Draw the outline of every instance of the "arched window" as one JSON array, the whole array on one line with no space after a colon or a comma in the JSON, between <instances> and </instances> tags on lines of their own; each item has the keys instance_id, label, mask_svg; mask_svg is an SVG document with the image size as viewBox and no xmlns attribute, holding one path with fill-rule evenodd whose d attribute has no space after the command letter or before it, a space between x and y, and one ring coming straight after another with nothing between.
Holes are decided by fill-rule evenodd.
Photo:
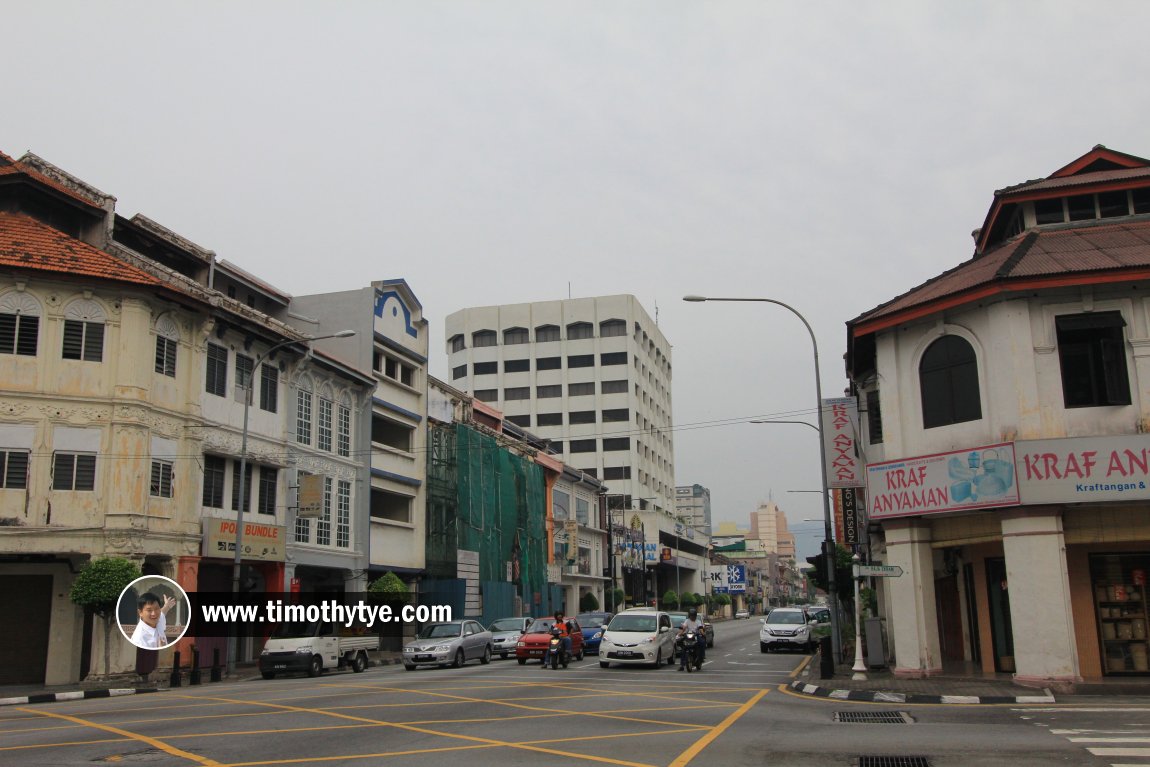
<instances>
[{"instance_id":1,"label":"arched window","mask_svg":"<svg viewBox=\"0 0 1150 767\"><path fill-rule=\"evenodd\" d=\"M529 342L529 333L527 329L522 327L514 327L503 330L504 339L503 341L505 345L526 344Z\"/></svg>"},{"instance_id":2,"label":"arched window","mask_svg":"<svg viewBox=\"0 0 1150 767\"><path fill-rule=\"evenodd\" d=\"M600 337L609 337L622 336L626 335L626 321L619 319L610 319L600 322Z\"/></svg>"},{"instance_id":3,"label":"arched window","mask_svg":"<svg viewBox=\"0 0 1150 767\"><path fill-rule=\"evenodd\" d=\"M496 346L498 337L494 330L481 330L473 333L472 343L475 348Z\"/></svg>"},{"instance_id":4,"label":"arched window","mask_svg":"<svg viewBox=\"0 0 1150 767\"><path fill-rule=\"evenodd\" d=\"M560 341L560 328L555 325L543 325L535 327L536 343L555 341Z\"/></svg>"},{"instance_id":5,"label":"arched window","mask_svg":"<svg viewBox=\"0 0 1150 767\"><path fill-rule=\"evenodd\" d=\"M956 335L945 335L933 342L926 350L920 362L919 372L923 419L923 429L982 419L976 354L970 343Z\"/></svg>"},{"instance_id":6,"label":"arched window","mask_svg":"<svg viewBox=\"0 0 1150 767\"><path fill-rule=\"evenodd\" d=\"M318 393L318 409L316 425L316 447L320 450L331 452L333 447L334 400L331 388L325 384Z\"/></svg>"},{"instance_id":7,"label":"arched window","mask_svg":"<svg viewBox=\"0 0 1150 767\"><path fill-rule=\"evenodd\" d=\"M337 453L341 456L349 456L351 443L351 400L345 393L340 396L337 411Z\"/></svg>"},{"instance_id":8,"label":"arched window","mask_svg":"<svg viewBox=\"0 0 1150 767\"><path fill-rule=\"evenodd\" d=\"M313 401L313 393L314 385L309 377L305 375L300 378L297 385L296 441L300 444L307 445L312 445Z\"/></svg>"},{"instance_id":9,"label":"arched window","mask_svg":"<svg viewBox=\"0 0 1150 767\"><path fill-rule=\"evenodd\" d=\"M574 340L592 338L594 337L594 329L590 322L574 322L567 325L567 336L568 340Z\"/></svg>"},{"instance_id":10,"label":"arched window","mask_svg":"<svg viewBox=\"0 0 1150 767\"><path fill-rule=\"evenodd\" d=\"M101 362L103 354L106 314L99 304L89 298L72 302L65 310L62 357L66 359Z\"/></svg>"},{"instance_id":11,"label":"arched window","mask_svg":"<svg viewBox=\"0 0 1150 767\"><path fill-rule=\"evenodd\" d=\"M11 291L0 297L0 354L10 354L33 356L37 355L39 325L41 310L39 302L31 296L21 291Z\"/></svg>"},{"instance_id":12,"label":"arched window","mask_svg":"<svg viewBox=\"0 0 1150 767\"><path fill-rule=\"evenodd\" d=\"M155 354L155 372L164 375L174 378L176 374L176 363L179 334L178 326L170 314L162 314L155 322L156 343Z\"/></svg>"}]
</instances>

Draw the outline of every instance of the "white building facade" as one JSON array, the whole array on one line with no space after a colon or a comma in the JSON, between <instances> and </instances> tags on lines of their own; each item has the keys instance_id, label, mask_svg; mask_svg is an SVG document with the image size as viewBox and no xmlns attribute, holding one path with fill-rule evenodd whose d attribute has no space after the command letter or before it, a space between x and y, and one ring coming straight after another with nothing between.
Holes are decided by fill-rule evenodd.
<instances>
[{"instance_id":1,"label":"white building facade","mask_svg":"<svg viewBox=\"0 0 1150 767\"><path fill-rule=\"evenodd\" d=\"M451 384L500 409L509 421L549 440L564 463L602 481L609 489L608 509L640 513L648 574L630 601L647 602L677 577L682 582L683 563L674 563L676 544L671 346L634 295L617 295L464 309L447 316L445 325ZM684 551L698 544L684 543Z\"/></svg>"},{"instance_id":2,"label":"white building facade","mask_svg":"<svg viewBox=\"0 0 1150 767\"><path fill-rule=\"evenodd\" d=\"M317 341L317 347L371 372L376 382L368 405L356 412L362 412L362 438L356 449L370 452L370 464L362 481L368 496L369 536L369 580L374 580L389 570L410 583L422 575L425 568L427 443L427 371L428 329L419 300L403 279L375 281L368 286L347 291L294 297L289 321L304 331L317 336L345 329L357 330L354 337Z\"/></svg>"},{"instance_id":3,"label":"white building facade","mask_svg":"<svg viewBox=\"0 0 1150 767\"><path fill-rule=\"evenodd\" d=\"M1149 674L1146 575L1150 568L1150 437L1150 301L1144 295L1150 261L1150 161L1098 147L1047 177L998 191L977 238L974 258L848 323L848 370L866 416L863 440L868 472L867 508L872 526L872 560L902 567L902 577L880 579L880 609L887 617L897 675L920 676L941 673L946 662L972 662L988 672L1012 672L1021 683L1067 685L1102 676Z\"/></svg>"}]
</instances>

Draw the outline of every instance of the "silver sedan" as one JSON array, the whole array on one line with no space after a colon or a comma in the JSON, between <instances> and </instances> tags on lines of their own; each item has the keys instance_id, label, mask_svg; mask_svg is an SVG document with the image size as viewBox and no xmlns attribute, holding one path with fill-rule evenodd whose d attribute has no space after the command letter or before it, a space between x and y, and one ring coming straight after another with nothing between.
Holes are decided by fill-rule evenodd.
<instances>
[{"instance_id":1,"label":"silver sedan","mask_svg":"<svg viewBox=\"0 0 1150 767\"><path fill-rule=\"evenodd\" d=\"M403 663L408 672L420 665L462 666L469 660L477 659L483 664L488 664L492 656L492 634L475 620L463 620L424 625L417 638L403 647Z\"/></svg>"}]
</instances>

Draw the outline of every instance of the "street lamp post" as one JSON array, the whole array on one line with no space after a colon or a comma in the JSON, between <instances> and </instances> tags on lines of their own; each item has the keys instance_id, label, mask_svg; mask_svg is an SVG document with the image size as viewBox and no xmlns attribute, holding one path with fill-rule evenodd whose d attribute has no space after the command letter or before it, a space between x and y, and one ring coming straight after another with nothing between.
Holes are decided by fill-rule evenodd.
<instances>
[{"instance_id":1,"label":"street lamp post","mask_svg":"<svg viewBox=\"0 0 1150 767\"><path fill-rule=\"evenodd\" d=\"M835 551L831 510L828 492L828 483L824 455L823 435L821 427L822 400L821 377L816 336L810 324L800 312L788 304L778 300L767 298L743 298L711 297L688 295L682 299L688 302L749 302L774 304L788 310L801 321L809 334L812 346L814 366L816 398L816 420L819 425L805 424L814 427L819 434L818 453L818 464L820 468L823 497L825 545L825 553L827 572L828 594L831 604L832 632L832 645L836 663L841 656L841 639L839 635L838 598L837 592L835 572Z\"/></svg>"},{"instance_id":2,"label":"street lamp post","mask_svg":"<svg viewBox=\"0 0 1150 767\"><path fill-rule=\"evenodd\" d=\"M856 553L852 557L853 571L855 614L854 618L855 626L855 661L852 669L853 673L852 680L863 681L868 679L866 672L866 664L863 659L861 616L860 585L861 578L860 569L860 555Z\"/></svg>"},{"instance_id":3,"label":"street lamp post","mask_svg":"<svg viewBox=\"0 0 1150 767\"><path fill-rule=\"evenodd\" d=\"M309 336L299 340L293 339L277 343L255 359L249 372L244 402L240 451L241 455L238 488L239 499L237 503L235 545L232 578L232 595L239 595L242 567L243 516L246 504L250 502L250 493L247 487L247 466L250 405L253 397L254 381L261 365L277 350L295 343L306 343L331 338L343 338L356 335L356 330L343 330L334 333L317 336ZM234 630L229 633L226 673L232 675L235 669L236 657L238 653L238 636Z\"/></svg>"}]
</instances>

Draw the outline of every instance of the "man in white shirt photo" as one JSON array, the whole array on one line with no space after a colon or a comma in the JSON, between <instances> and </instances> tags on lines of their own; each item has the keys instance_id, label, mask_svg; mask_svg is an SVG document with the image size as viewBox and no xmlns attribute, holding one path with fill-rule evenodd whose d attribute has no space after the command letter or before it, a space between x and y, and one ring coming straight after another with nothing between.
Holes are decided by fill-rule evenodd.
<instances>
[{"instance_id":1,"label":"man in white shirt photo","mask_svg":"<svg viewBox=\"0 0 1150 767\"><path fill-rule=\"evenodd\" d=\"M137 604L139 620L131 637L132 644L145 649L161 649L169 643L166 634L166 614L175 604L175 600L170 596L164 596L163 601L155 594L151 592L146 592L137 599Z\"/></svg>"}]
</instances>

